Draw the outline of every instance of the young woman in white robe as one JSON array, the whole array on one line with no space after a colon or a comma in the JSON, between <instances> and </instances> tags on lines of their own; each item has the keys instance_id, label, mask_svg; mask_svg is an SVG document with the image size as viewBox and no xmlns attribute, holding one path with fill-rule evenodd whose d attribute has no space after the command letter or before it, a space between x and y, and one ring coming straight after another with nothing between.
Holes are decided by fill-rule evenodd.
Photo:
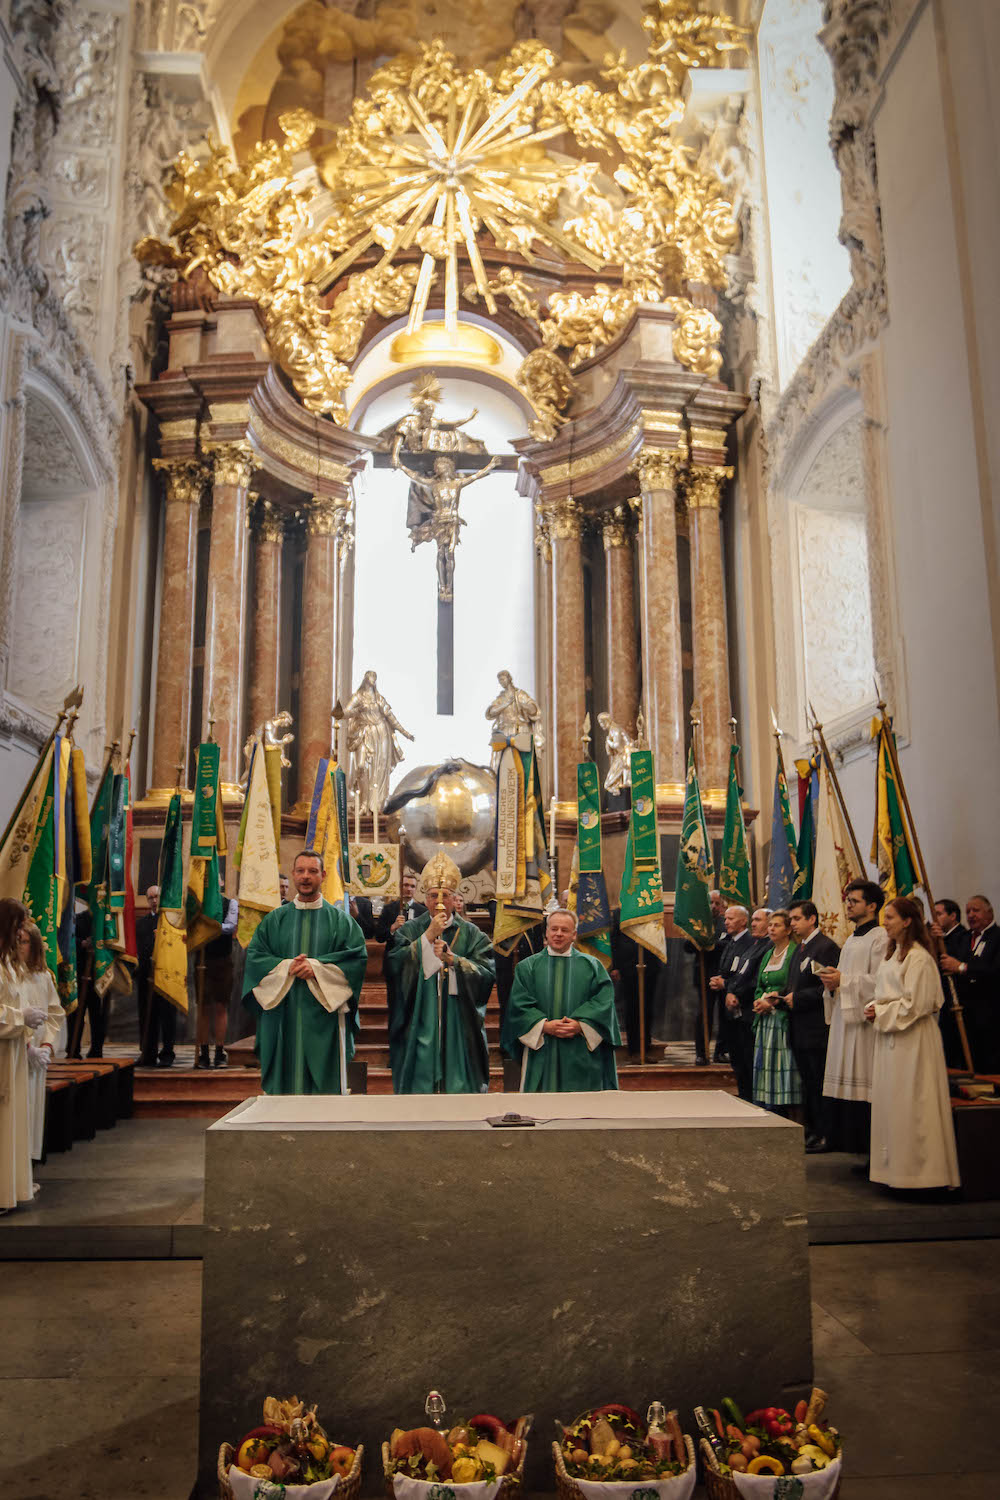
<instances>
[{"instance_id":1,"label":"young woman in white robe","mask_svg":"<svg viewBox=\"0 0 1000 1500\"><path fill-rule=\"evenodd\" d=\"M52 1057L65 1050L66 1034L65 1014L50 971L47 967L41 933L36 925L29 921L20 928L17 941L18 949L17 981L23 1006L32 1006L45 1012L45 1020L28 1036L28 1101L30 1152L33 1161L40 1161L43 1154L46 1084L47 1070Z\"/></svg>"},{"instance_id":2,"label":"young woman in white robe","mask_svg":"<svg viewBox=\"0 0 1000 1500\"><path fill-rule=\"evenodd\" d=\"M872 1073L871 1180L899 1189L958 1188L960 1181L943 1046L936 1014L944 1001L939 972L919 907L910 898L900 897L886 903L883 920L890 946L876 976L874 999L864 1012L876 1029Z\"/></svg>"},{"instance_id":3,"label":"young woman in white robe","mask_svg":"<svg viewBox=\"0 0 1000 1500\"><path fill-rule=\"evenodd\" d=\"M23 1004L16 972L18 931L28 917L27 909L18 901L4 897L0 902L0 1214L32 1199L34 1192L31 1166L28 1108L28 1037L33 1028L45 1019L46 1012Z\"/></svg>"}]
</instances>

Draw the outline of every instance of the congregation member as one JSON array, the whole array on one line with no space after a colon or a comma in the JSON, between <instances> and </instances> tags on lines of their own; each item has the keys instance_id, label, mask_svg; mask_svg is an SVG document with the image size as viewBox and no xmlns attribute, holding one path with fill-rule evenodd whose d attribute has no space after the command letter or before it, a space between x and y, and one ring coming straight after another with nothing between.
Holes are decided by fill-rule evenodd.
<instances>
[{"instance_id":1,"label":"congregation member","mask_svg":"<svg viewBox=\"0 0 1000 1500\"><path fill-rule=\"evenodd\" d=\"M965 903L971 952L963 959L947 956L940 959L941 972L959 978L961 999L965 1012L965 1020L974 1067L980 1073L1000 1073L1000 930L995 923L992 905L984 895L975 895Z\"/></svg>"},{"instance_id":2,"label":"congregation member","mask_svg":"<svg viewBox=\"0 0 1000 1500\"><path fill-rule=\"evenodd\" d=\"M771 913L768 922L769 945L762 956L753 999L753 1102L786 1117L801 1105L802 1095L801 1082L788 1039L788 1007L787 996L789 977L795 946L791 939L791 919L788 911L780 909Z\"/></svg>"},{"instance_id":3,"label":"congregation member","mask_svg":"<svg viewBox=\"0 0 1000 1500\"><path fill-rule=\"evenodd\" d=\"M427 909L423 903L417 900L417 877L414 871L406 868L401 875L401 900L386 902L377 918L374 935L377 941L387 944L393 931L397 930L406 922L411 921L425 913Z\"/></svg>"},{"instance_id":4,"label":"congregation member","mask_svg":"<svg viewBox=\"0 0 1000 1500\"><path fill-rule=\"evenodd\" d=\"M865 1009L874 997L876 976L887 951L888 937L878 918L884 903L884 891L874 882L856 879L847 886L844 899L847 917L855 929L845 942L837 964L825 966L819 973L829 1029L823 1092L826 1103L827 1143L831 1150L868 1156L870 1142L872 1069L875 1035L865 1019ZM867 1166L851 1169L867 1172Z\"/></svg>"},{"instance_id":5,"label":"congregation member","mask_svg":"<svg viewBox=\"0 0 1000 1500\"><path fill-rule=\"evenodd\" d=\"M708 1063L713 1031L717 1040L712 1060L718 1063L729 1061L722 1039L723 1013L724 1007L721 996L711 988L711 980L717 974L720 948L726 934L725 921L726 906L719 890L709 892L715 933L714 944L702 954L691 942L685 942L685 951L694 954L693 983L699 1002L695 1014L695 1066L704 1066ZM703 963L708 993L707 1014L708 1036L706 1040L705 1025L701 1003L701 972Z\"/></svg>"},{"instance_id":6,"label":"congregation member","mask_svg":"<svg viewBox=\"0 0 1000 1500\"><path fill-rule=\"evenodd\" d=\"M21 927L29 920L28 911L21 901L3 897L0 901L0 1214L8 1212L20 1203L30 1202L34 1195L31 1160L28 1096L28 1039L37 1027L46 1024L47 1008L22 1003L22 991L17 978L18 938Z\"/></svg>"},{"instance_id":7,"label":"congregation member","mask_svg":"<svg viewBox=\"0 0 1000 1500\"><path fill-rule=\"evenodd\" d=\"M935 920L930 928L931 934L941 942L945 951L938 956L952 958L959 964L968 962L972 949L969 931L961 922L962 912L958 903L950 899L935 901L934 910ZM961 1005L964 998L964 983L942 965L942 980L944 988L944 1004L939 1016L947 1065L951 1068L961 1069L965 1067L964 1052L952 1002L951 983L955 984L957 997Z\"/></svg>"},{"instance_id":8,"label":"congregation member","mask_svg":"<svg viewBox=\"0 0 1000 1500\"><path fill-rule=\"evenodd\" d=\"M546 948L518 963L504 1021L502 1044L509 1055L522 1060L520 1089L525 1092L585 1092L618 1089L614 1049L620 1042L613 983L600 961L576 948L577 917L572 911L557 908L546 920Z\"/></svg>"},{"instance_id":9,"label":"congregation member","mask_svg":"<svg viewBox=\"0 0 1000 1500\"><path fill-rule=\"evenodd\" d=\"M388 992L390 1061L394 1093L482 1093L489 1088L489 1057L485 1026L486 1006L496 978L490 941L475 925L454 911L454 898L461 878L458 866L440 849L425 866L420 879L426 903L424 913L394 928L386 954L385 967Z\"/></svg>"},{"instance_id":10,"label":"congregation member","mask_svg":"<svg viewBox=\"0 0 1000 1500\"><path fill-rule=\"evenodd\" d=\"M942 1003L942 990L931 943L918 904L908 897L897 897L885 904L883 920L889 947L876 975L874 996L864 1013L874 1026L875 1037L872 1075L871 1180L896 1189L958 1188L960 1182L944 1052L936 1017Z\"/></svg>"},{"instance_id":11,"label":"congregation member","mask_svg":"<svg viewBox=\"0 0 1000 1500\"><path fill-rule=\"evenodd\" d=\"M146 891L147 911L136 919L137 962L135 980L137 994L140 1041L139 1066L168 1068L174 1066L177 1012L172 1002L153 988L153 957L158 913L159 887L153 884Z\"/></svg>"},{"instance_id":12,"label":"congregation member","mask_svg":"<svg viewBox=\"0 0 1000 1500\"><path fill-rule=\"evenodd\" d=\"M296 856L292 868L295 900L264 915L247 949L243 990L244 1003L256 1017L256 1046L265 1094L347 1094L347 1066L352 1059L358 1026L357 1007L367 961L367 949L361 929L340 906L334 906L322 897L324 866L321 854L306 849Z\"/></svg>"},{"instance_id":13,"label":"congregation member","mask_svg":"<svg viewBox=\"0 0 1000 1500\"><path fill-rule=\"evenodd\" d=\"M220 933L204 946L205 969L203 1002L198 1008L196 1069L225 1067L228 1061L225 1045L234 974L233 949L239 914L238 899L225 897L220 873L220 890L223 896L224 915ZM215 1042L214 1057L210 1057L210 1036Z\"/></svg>"},{"instance_id":14,"label":"congregation member","mask_svg":"<svg viewBox=\"0 0 1000 1500\"><path fill-rule=\"evenodd\" d=\"M350 901L350 915L359 925L365 938L374 938L376 934L375 917L373 911L371 898L351 896Z\"/></svg>"},{"instance_id":15,"label":"congregation member","mask_svg":"<svg viewBox=\"0 0 1000 1500\"><path fill-rule=\"evenodd\" d=\"M810 899L793 902L790 908L792 932L797 944L790 969L787 999L789 1006L789 1040L802 1083L805 1118L805 1148L810 1153L828 1151L823 1090L828 1038L828 1031L820 970L837 965L841 953L838 944L824 934L819 927L817 907Z\"/></svg>"},{"instance_id":16,"label":"congregation member","mask_svg":"<svg viewBox=\"0 0 1000 1500\"><path fill-rule=\"evenodd\" d=\"M23 1010L31 1008L45 1012L45 1019L27 1035L28 1071L28 1102L30 1153L33 1161L40 1161L43 1155L44 1135L46 1073L52 1057L65 1048L66 1017L47 963L41 933L37 925L29 920L21 925L17 939L16 981Z\"/></svg>"},{"instance_id":17,"label":"congregation member","mask_svg":"<svg viewBox=\"0 0 1000 1500\"><path fill-rule=\"evenodd\" d=\"M741 905L727 907L724 917L726 935L719 948L718 972L710 981L711 988L722 996L724 1009L720 1037L736 1078L740 1098L753 1102L753 1055L752 1008L759 964L764 951L750 931L750 918L747 909Z\"/></svg>"}]
</instances>

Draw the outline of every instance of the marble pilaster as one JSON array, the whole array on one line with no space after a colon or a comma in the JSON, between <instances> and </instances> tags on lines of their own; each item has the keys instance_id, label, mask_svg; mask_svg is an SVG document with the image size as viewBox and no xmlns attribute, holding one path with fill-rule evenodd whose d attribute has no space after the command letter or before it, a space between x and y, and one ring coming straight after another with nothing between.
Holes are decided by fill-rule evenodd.
<instances>
[{"instance_id":1,"label":"marble pilaster","mask_svg":"<svg viewBox=\"0 0 1000 1500\"><path fill-rule=\"evenodd\" d=\"M619 506L601 516L605 564L606 604L605 634L608 681L608 710L615 721L633 732L639 704L639 679L635 613L634 563L630 520L625 509Z\"/></svg>"},{"instance_id":2,"label":"marble pilaster","mask_svg":"<svg viewBox=\"0 0 1000 1500\"><path fill-rule=\"evenodd\" d=\"M302 589L298 745L298 807L306 808L311 797L319 761L331 751L331 713L336 699L337 618L339 610L340 517L346 508L332 497L315 495L306 512L306 547Z\"/></svg>"},{"instance_id":3,"label":"marble pilaster","mask_svg":"<svg viewBox=\"0 0 1000 1500\"><path fill-rule=\"evenodd\" d=\"M157 668L151 789L148 796L168 796L176 783L179 754L186 764L190 732L191 692L194 628L194 604L199 504L206 477L203 467L195 458L153 459L154 467L164 474L166 490L163 548L160 572L162 583L157 649Z\"/></svg>"},{"instance_id":4,"label":"marble pilaster","mask_svg":"<svg viewBox=\"0 0 1000 1500\"><path fill-rule=\"evenodd\" d=\"M699 775L703 789L724 788L728 772L731 716L724 580L722 561L720 514L721 490L734 471L723 465L691 465L685 485L689 519L692 613L692 642L694 669L694 692L701 709L703 748Z\"/></svg>"},{"instance_id":5,"label":"marble pilaster","mask_svg":"<svg viewBox=\"0 0 1000 1500\"><path fill-rule=\"evenodd\" d=\"M280 511L267 500L258 502L252 519L252 532L254 539L254 598L251 627L251 669L249 687L249 725L254 729L277 712L279 686L282 556L284 533L284 520Z\"/></svg>"},{"instance_id":6,"label":"marble pilaster","mask_svg":"<svg viewBox=\"0 0 1000 1500\"><path fill-rule=\"evenodd\" d=\"M680 786L685 779L682 662L677 541L676 502L677 473L687 454L680 449L645 448L635 463L642 496L642 661L647 738L653 751L657 786Z\"/></svg>"},{"instance_id":7,"label":"marble pilaster","mask_svg":"<svg viewBox=\"0 0 1000 1500\"><path fill-rule=\"evenodd\" d=\"M213 466L213 487L205 633L205 665L202 719L206 729L210 715L214 718L214 735L221 748L221 782L224 790L235 794L241 765L246 602L247 492L254 464L249 447L245 442L222 443L210 449Z\"/></svg>"},{"instance_id":8,"label":"marble pilaster","mask_svg":"<svg viewBox=\"0 0 1000 1500\"><path fill-rule=\"evenodd\" d=\"M582 518L579 503L567 497L556 502L547 510L552 541L552 616L553 663L552 678L554 696L552 761L554 774L554 795L557 803L575 808L580 737L586 709L584 638L585 616L581 545Z\"/></svg>"}]
</instances>

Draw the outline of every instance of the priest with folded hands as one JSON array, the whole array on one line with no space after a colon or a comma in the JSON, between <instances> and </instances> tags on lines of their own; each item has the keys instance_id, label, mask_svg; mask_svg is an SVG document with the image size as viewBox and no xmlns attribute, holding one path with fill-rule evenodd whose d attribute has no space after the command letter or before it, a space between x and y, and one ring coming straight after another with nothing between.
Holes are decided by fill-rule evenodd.
<instances>
[{"instance_id":1,"label":"priest with folded hands","mask_svg":"<svg viewBox=\"0 0 1000 1500\"><path fill-rule=\"evenodd\" d=\"M295 899L264 915L247 949L243 995L245 1006L256 1014L256 1049L260 1062L264 1091L268 1094L347 1094L347 1067L352 1058L358 1026L357 1007L367 961L367 947L361 928L341 907L332 905L321 896L324 871L322 856L310 850L299 852L291 868Z\"/></svg>"},{"instance_id":2,"label":"priest with folded hands","mask_svg":"<svg viewBox=\"0 0 1000 1500\"><path fill-rule=\"evenodd\" d=\"M526 1092L614 1090L618 1087L614 1048L621 1043L611 979L599 961L575 948L577 921L575 913L561 908L550 913L546 925L546 948L518 963L504 1021L502 1040L505 1051L516 1057L522 1048L521 1090Z\"/></svg>"}]
</instances>

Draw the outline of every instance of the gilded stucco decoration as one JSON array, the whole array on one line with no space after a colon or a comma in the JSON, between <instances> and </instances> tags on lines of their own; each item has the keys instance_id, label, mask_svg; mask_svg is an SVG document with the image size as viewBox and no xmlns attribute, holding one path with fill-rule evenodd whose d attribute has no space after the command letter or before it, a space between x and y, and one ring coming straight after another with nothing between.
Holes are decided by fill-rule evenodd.
<instances>
[{"instance_id":1,"label":"gilded stucco decoration","mask_svg":"<svg viewBox=\"0 0 1000 1500\"><path fill-rule=\"evenodd\" d=\"M272 350L308 409L347 421L342 395L371 315L386 319L408 312L408 333L422 326L432 295L443 299L446 327L458 324L460 262L473 273L462 293L495 314L501 297L514 315L537 329L545 349L575 368L620 334L639 300L673 301L678 315L675 358L703 374L717 374L719 324L696 291L726 286L725 262L739 236L720 178L671 132L683 114L688 69L714 63L745 42L746 32L725 17L700 13L692 0L653 0L644 7L649 56L631 66L624 53L606 57L600 83L574 83L559 72L555 53L537 41L519 42L489 67L462 64L438 37L395 58L373 73L341 126L322 121L301 106L280 114L282 141L260 141L237 162L223 147L178 157L166 190L173 217L169 241L146 236L135 248L140 260L173 267L188 278L200 268L221 292L253 298L262 309ZM548 288L560 264L588 270L600 279L547 293L530 279L533 266L544 270ZM523 268L486 266L499 254L514 257ZM550 424L560 405L547 402Z\"/></svg>"}]
</instances>

